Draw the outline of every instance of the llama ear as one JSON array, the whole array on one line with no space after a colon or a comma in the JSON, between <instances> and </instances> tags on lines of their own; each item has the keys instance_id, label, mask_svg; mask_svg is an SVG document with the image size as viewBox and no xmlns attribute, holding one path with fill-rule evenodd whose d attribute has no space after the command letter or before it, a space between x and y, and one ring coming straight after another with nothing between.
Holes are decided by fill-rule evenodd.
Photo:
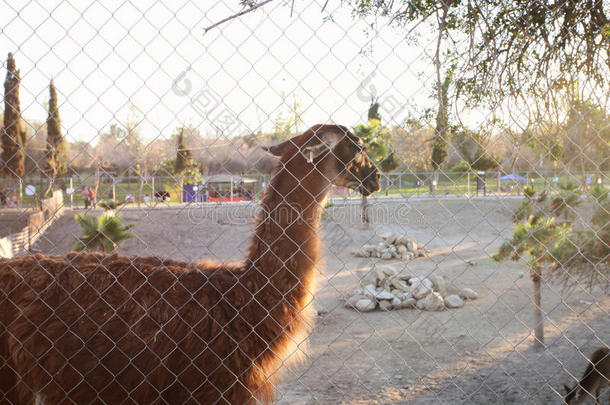
<instances>
[{"instance_id":1,"label":"llama ear","mask_svg":"<svg viewBox=\"0 0 610 405\"><path fill-rule=\"evenodd\" d=\"M270 146L262 146L261 148L265 151L275 156L280 157L282 156L285 149L290 141L290 139L279 144Z\"/></svg>"},{"instance_id":2,"label":"llama ear","mask_svg":"<svg viewBox=\"0 0 610 405\"><path fill-rule=\"evenodd\" d=\"M302 148L301 153L306 159L308 163L312 163L314 159L331 151L339 142L341 138L340 135L333 133L325 133L320 136L320 143Z\"/></svg>"},{"instance_id":3,"label":"llama ear","mask_svg":"<svg viewBox=\"0 0 610 405\"><path fill-rule=\"evenodd\" d=\"M325 152L330 150L329 146L324 143L320 144L306 147L301 150L302 155L305 157L308 163L312 163L314 159L325 153Z\"/></svg>"}]
</instances>

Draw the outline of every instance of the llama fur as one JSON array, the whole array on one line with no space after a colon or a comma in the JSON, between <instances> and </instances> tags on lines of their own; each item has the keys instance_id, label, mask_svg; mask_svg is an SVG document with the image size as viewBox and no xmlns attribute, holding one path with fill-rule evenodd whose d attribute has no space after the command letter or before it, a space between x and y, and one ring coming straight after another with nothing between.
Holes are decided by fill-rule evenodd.
<instances>
[{"instance_id":1,"label":"llama fur","mask_svg":"<svg viewBox=\"0 0 610 405\"><path fill-rule=\"evenodd\" d=\"M313 162L300 152L308 145L317 147L330 137L348 134L353 143L355 137L344 126L318 125L271 151L281 157L263 197L245 261L225 264L207 262L191 263L152 257L130 257L97 253L70 253L65 256L36 254L0 260L0 403L19 404L41 401L46 404L99 402L106 403L234 404L271 403L281 368L297 357L313 321L312 300L319 256L317 229L323 201L332 183L353 186L355 178L369 183L373 192L378 188L378 174L366 154L359 164L349 161L341 163L350 170L334 170L338 159L322 154Z\"/></svg>"}]
</instances>

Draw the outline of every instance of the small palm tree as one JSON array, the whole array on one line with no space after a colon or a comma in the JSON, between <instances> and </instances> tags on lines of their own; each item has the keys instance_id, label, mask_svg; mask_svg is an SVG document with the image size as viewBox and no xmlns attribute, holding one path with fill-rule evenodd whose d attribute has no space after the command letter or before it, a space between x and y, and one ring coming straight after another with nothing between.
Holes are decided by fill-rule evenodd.
<instances>
[{"instance_id":1,"label":"small palm tree","mask_svg":"<svg viewBox=\"0 0 610 405\"><path fill-rule=\"evenodd\" d=\"M103 200L98 203L98 206L106 211L111 211L113 212L121 206L125 204L124 202L122 203L115 200Z\"/></svg>"},{"instance_id":2,"label":"small palm tree","mask_svg":"<svg viewBox=\"0 0 610 405\"><path fill-rule=\"evenodd\" d=\"M97 218L86 215L76 215L75 218L83 230L82 236L76 238L77 241L74 247L76 251L100 251L110 253L117 249L120 243L125 240L132 238L134 234L127 231L135 225L131 224L124 225L121 220L120 216L113 213L106 213Z\"/></svg>"}]
</instances>

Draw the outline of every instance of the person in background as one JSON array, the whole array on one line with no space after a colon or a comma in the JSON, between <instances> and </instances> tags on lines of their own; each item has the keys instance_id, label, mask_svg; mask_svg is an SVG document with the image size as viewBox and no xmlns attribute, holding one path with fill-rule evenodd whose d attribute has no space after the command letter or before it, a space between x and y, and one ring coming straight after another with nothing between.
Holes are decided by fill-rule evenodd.
<instances>
[{"instance_id":1,"label":"person in background","mask_svg":"<svg viewBox=\"0 0 610 405\"><path fill-rule=\"evenodd\" d=\"M83 186L82 185L81 194L84 201L84 208L85 210L89 208L90 201L89 198L89 193L87 187Z\"/></svg>"},{"instance_id":2,"label":"person in background","mask_svg":"<svg viewBox=\"0 0 610 405\"><path fill-rule=\"evenodd\" d=\"M17 193L13 191L13 193L10 199L8 200L8 204L9 208L17 208L18 206L18 198Z\"/></svg>"},{"instance_id":3,"label":"person in background","mask_svg":"<svg viewBox=\"0 0 610 405\"><path fill-rule=\"evenodd\" d=\"M91 187L88 188L89 201L92 207L95 208L96 206L96 196L95 189Z\"/></svg>"}]
</instances>

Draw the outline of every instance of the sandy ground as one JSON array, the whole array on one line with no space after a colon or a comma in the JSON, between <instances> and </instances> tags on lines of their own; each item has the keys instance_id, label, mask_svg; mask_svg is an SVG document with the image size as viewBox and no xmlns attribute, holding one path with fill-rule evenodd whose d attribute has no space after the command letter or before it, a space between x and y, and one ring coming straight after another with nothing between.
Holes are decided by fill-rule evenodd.
<instances>
[{"instance_id":1,"label":"sandy ground","mask_svg":"<svg viewBox=\"0 0 610 405\"><path fill-rule=\"evenodd\" d=\"M501 200L432 199L398 203L373 202L372 215L374 225L367 229L359 225L359 206L334 206L327 209L320 229L325 246L319 269L320 286L314 301L318 316L306 343L302 345L305 357L302 363L284 368L281 382L277 388L278 402L284 404L390 404L469 403L480 404L503 403L561 403L562 383L571 383L584 372L585 358L598 346L610 346L610 297L596 292L590 294L578 287L563 296L557 285L545 285L543 292L543 308L546 313L546 350L532 349L531 282L521 265L510 262L497 264L489 257L512 232L509 214L519 202L513 199ZM123 212L124 219L135 224L136 237L124 243L120 250L124 254L157 255L185 260L212 258L222 261L242 258L251 229L254 206L225 207L214 206L176 209L130 209ZM406 309L388 312L358 313L344 307L342 299L372 267L392 264L402 271L420 275L441 274L457 288L472 287L481 297L460 309L432 313ZM408 262L356 258L350 253L363 243L378 242L380 233L387 230L408 232L430 251L428 257ZM70 250L79 231L69 211L46 232L36 247L46 253L64 253Z\"/></svg>"},{"instance_id":2,"label":"sandy ground","mask_svg":"<svg viewBox=\"0 0 610 405\"><path fill-rule=\"evenodd\" d=\"M28 217L30 212L26 210L11 209L5 208L0 210L0 237L4 237L17 232L21 231L27 224Z\"/></svg>"}]
</instances>

